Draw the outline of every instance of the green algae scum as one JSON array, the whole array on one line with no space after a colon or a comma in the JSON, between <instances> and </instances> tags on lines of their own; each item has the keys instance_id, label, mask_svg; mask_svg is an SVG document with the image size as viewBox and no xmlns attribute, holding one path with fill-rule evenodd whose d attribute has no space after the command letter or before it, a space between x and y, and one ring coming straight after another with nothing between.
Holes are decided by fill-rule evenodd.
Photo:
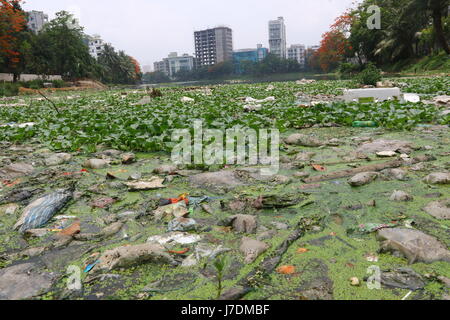
<instances>
[{"instance_id":1,"label":"green algae scum","mask_svg":"<svg viewBox=\"0 0 450 320\"><path fill-rule=\"evenodd\" d=\"M59 113L47 100L35 96L0 100L0 294L0 299L159 300L211 300L218 299L271 300L441 300L449 298L450 266L450 129L450 105L438 101L436 97L450 94L448 76L419 79L395 79L404 83L402 91L421 94L421 103L395 101L360 103L346 103L340 100L343 89L356 86L352 81L320 81L304 84L294 82L246 85L224 85L205 88L161 88L162 97L150 98L144 90L76 92L50 95ZM275 176L260 175L261 165L175 165L170 156L175 143L171 140L173 129L191 129L195 120L201 120L204 128L224 130L237 126L255 129L278 129L280 133L280 168ZM72 190L71 200L46 223L23 234L13 229L26 207L35 205L41 198L58 190ZM263 101L260 108L249 108L249 97ZM312 102L310 106L298 105L300 95ZM430 85L441 89L429 92Z\"/></svg>"}]
</instances>

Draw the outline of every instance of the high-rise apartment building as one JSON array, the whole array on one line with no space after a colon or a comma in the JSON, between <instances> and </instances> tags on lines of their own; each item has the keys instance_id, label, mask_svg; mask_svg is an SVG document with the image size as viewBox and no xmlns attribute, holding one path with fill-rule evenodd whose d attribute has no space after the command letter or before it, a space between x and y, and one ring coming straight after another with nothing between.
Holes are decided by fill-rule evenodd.
<instances>
[{"instance_id":1,"label":"high-rise apartment building","mask_svg":"<svg viewBox=\"0 0 450 320\"><path fill-rule=\"evenodd\" d=\"M195 42L196 62L198 66L208 66L231 60L233 56L233 42L232 29L225 27L216 27L218 28L209 29L195 32L194 34Z\"/></svg>"},{"instance_id":2,"label":"high-rise apartment building","mask_svg":"<svg viewBox=\"0 0 450 320\"><path fill-rule=\"evenodd\" d=\"M43 29L44 25L48 23L48 15L44 14L45 13L40 11L36 11L32 10L34 11L27 12L27 23L28 27L32 32L37 33L38 33Z\"/></svg>"},{"instance_id":3,"label":"high-rise apartment building","mask_svg":"<svg viewBox=\"0 0 450 320\"><path fill-rule=\"evenodd\" d=\"M270 53L274 54L283 59L287 58L287 48L286 33L286 29L283 17L280 17L276 20L269 21L269 37Z\"/></svg>"}]
</instances>

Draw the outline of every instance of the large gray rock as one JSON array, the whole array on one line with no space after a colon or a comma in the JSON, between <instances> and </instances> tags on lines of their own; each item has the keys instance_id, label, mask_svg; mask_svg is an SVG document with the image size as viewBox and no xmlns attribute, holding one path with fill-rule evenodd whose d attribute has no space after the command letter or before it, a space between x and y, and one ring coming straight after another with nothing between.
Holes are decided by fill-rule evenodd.
<instances>
[{"instance_id":1,"label":"large gray rock","mask_svg":"<svg viewBox=\"0 0 450 320\"><path fill-rule=\"evenodd\" d=\"M5 268L0 270L0 300L17 300L30 299L46 292L51 288L57 276L55 273L51 273L38 270L38 266L32 263L25 263Z\"/></svg>"},{"instance_id":2,"label":"large gray rock","mask_svg":"<svg viewBox=\"0 0 450 320\"><path fill-rule=\"evenodd\" d=\"M223 223L223 225L228 226L232 226L232 227L235 232L251 234L256 232L258 225L256 217L251 215L247 215L237 214L239 215L232 216L226 219Z\"/></svg>"},{"instance_id":3,"label":"large gray rock","mask_svg":"<svg viewBox=\"0 0 450 320\"><path fill-rule=\"evenodd\" d=\"M266 251L269 247L270 246L265 243L261 241L260 241L245 237L243 237L241 242L240 251L244 254L245 258L244 262L247 263L251 263L255 261L258 257L261 254Z\"/></svg>"},{"instance_id":4,"label":"large gray rock","mask_svg":"<svg viewBox=\"0 0 450 320\"><path fill-rule=\"evenodd\" d=\"M390 198L391 201L396 201L401 202L412 201L413 199L413 197L407 193L403 191L395 190L397 191L394 191Z\"/></svg>"},{"instance_id":5,"label":"large gray rock","mask_svg":"<svg viewBox=\"0 0 450 320\"><path fill-rule=\"evenodd\" d=\"M411 143L405 141L395 140L388 140L380 139L375 141L367 143L362 144L356 151L368 154L374 154L385 151L390 151L404 153L408 154L412 152L412 147Z\"/></svg>"},{"instance_id":6,"label":"large gray rock","mask_svg":"<svg viewBox=\"0 0 450 320\"><path fill-rule=\"evenodd\" d=\"M450 173L432 173L424 178L423 181L429 184L450 184Z\"/></svg>"},{"instance_id":7,"label":"large gray rock","mask_svg":"<svg viewBox=\"0 0 450 320\"><path fill-rule=\"evenodd\" d=\"M349 184L354 187L361 186L368 184L374 181L379 175L379 173L375 172L365 172L357 174L348 180Z\"/></svg>"},{"instance_id":8,"label":"large gray rock","mask_svg":"<svg viewBox=\"0 0 450 320\"><path fill-rule=\"evenodd\" d=\"M100 271L109 271L124 268L132 267L151 262L158 263L165 263L171 265L177 265L178 263L167 253L165 248L161 245L152 243L148 243L132 246L124 246L109 250L103 253L99 260L99 263L91 270L95 272Z\"/></svg>"},{"instance_id":9,"label":"large gray rock","mask_svg":"<svg viewBox=\"0 0 450 320\"><path fill-rule=\"evenodd\" d=\"M84 164L84 167L92 169L101 169L106 167L107 165L108 167L108 163L106 160L100 159L89 159L91 160L87 160Z\"/></svg>"},{"instance_id":10,"label":"large gray rock","mask_svg":"<svg viewBox=\"0 0 450 320\"><path fill-rule=\"evenodd\" d=\"M72 156L70 154L66 153L56 153L58 154L54 154L45 159L45 161L44 161L46 166L55 166L63 164L71 160L72 158Z\"/></svg>"},{"instance_id":11,"label":"large gray rock","mask_svg":"<svg viewBox=\"0 0 450 320\"><path fill-rule=\"evenodd\" d=\"M285 140L286 144L293 145L309 147L318 147L324 145L324 142L321 141L313 137L307 135L301 134L293 134L286 138Z\"/></svg>"},{"instance_id":12,"label":"large gray rock","mask_svg":"<svg viewBox=\"0 0 450 320\"><path fill-rule=\"evenodd\" d=\"M387 251L396 252L408 259L409 264L412 264L416 262L420 262L431 263L437 261L446 261L450 262L450 251L440 242L435 238L417 230L404 228L388 228L377 231L379 240L383 241L381 245L381 251Z\"/></svg>"},{"instance_id":13,"label":"large gray rock","mask_svg":"<svg viewBox=\"0 0 450 320\"><path fill-rule=\"evenodd\" d=\"M215 189L223 187L228 188L232 188L244 185L235 171L227 170L223 170L223 171L202 173L189 177L189 180L192 185Z\"/></svg>"},{"instance_id":14,"label":"large gray rock","mask_svg":"<svg viewBox=\"0 0 450 320\"><path fill-rule=\"evenodd\" d=\"M13 179L29 175L34 171L34 167L31 165L24 163L15 163L10 165L9 165L0 170L0 178L5 179Z\"/></svg>"},{"instance_id":15,"label":"large gray rock","mask_svg":"<svg viewBox=\"0 0 450 320\"><path fill-rule=\"evenodd\" d=\"M424 211L438 219L450 219L450 198L445 200L432 202L427 205L424 209Z\"/></svg>"},{"instance_id":16,"label":"large gray rock","mask_svg":"<svg viewBox=\"0 0 450 320\"><path fill-rule=\"evenodd\" d=\"M426 284L421 275L417 273L413 270L409 268L400 268L390 271L386 271L381 273L381 284L382 284L390 288L394 288L407 289L415 291L423 288Z\"/></svg>"}]
</instances>

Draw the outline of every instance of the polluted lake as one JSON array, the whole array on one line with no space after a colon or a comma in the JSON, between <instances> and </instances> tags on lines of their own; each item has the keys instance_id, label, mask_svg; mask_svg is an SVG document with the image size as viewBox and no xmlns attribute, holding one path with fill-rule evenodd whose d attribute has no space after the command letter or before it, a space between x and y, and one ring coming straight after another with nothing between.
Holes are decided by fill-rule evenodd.
<instances>
[{"instance_id":1,"label":"polluted lake","mask_svg":"<svg viewBox=\"0 0 450 320\"><path fill-rule=\"evenodd\" d=\"M416 79L395 79L402 82L402 92L416 93L421 100L343 101L344 89L356 89L352 81L304 81L263 84L244 84L186 88L162 88L157 90L112 90L48 94L48 100L33 95L0 101L0 299L173 300L440 300L449 298L450 268L450 100L441 97L450 94L448 77L422 78L423 92ZM199 136L204 146L227 146L230 140L195 132L199 122L203 128L225 133L231 128L252 129L259 141L268 129L268 147L279 141L267 158L251 163L251 138L231 148L243 163L221 161L207 163L207 152L203 149L203 161L174 162L175 149L184 135L194 147ZM432 94L426 89L437 82L443 89ZM226 149L214 159L224 160L230 149ZM185 161L194 159L195 150L190 149ZM270 174L264 174L269 167L276 170Z\"/></svg>"}]
</instances>

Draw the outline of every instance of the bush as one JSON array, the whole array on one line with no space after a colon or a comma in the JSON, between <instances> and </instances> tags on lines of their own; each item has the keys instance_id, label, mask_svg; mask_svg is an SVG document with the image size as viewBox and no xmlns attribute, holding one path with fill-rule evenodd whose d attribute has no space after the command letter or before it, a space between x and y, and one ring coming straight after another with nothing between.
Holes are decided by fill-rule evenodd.
<instances>
[{"instance_id":1,"label":"bush","mask_svg":"<svg viewBox=\"0 0 450 320\"><path fill-rule=\"evenodd\" d=\"M25 88L34 89L39 89L43 88L44 84L44 81L39 79L35 80L34 80L26 82L21 82L21 86Z\"/></svg>"},{"instance_id":2,"label":"bush","mask_svg":"<svg viewBox=\"0 0 450 320\"><path fill-rule=\"evenodd\" d=\"M350 79L361 71L361 69L360 65L349 63L342 63L341 65L340 63L339 69L338 71L341 79Z\"/></svg>"},{"instance_id":3,"label":"bush","mask_svg":"<svg viewBox=\"0 0 450 320\"><path fill-rule=\"evenodd\" d=\"M0 96L14 96L18 95L20 85L16 83L9 83L5 82L7 83L0 83Z\"/></svg>"},{"instance_id":4,"label":"bush","mask_svg":"<svg viewBox=\"0 0 450 320\"><path fill-rule=\"evenodd\" d=\"M65 82L62 80L54 80L50 82L54 83L53 84L54 88L63 88L67 86L66 82Z\"/></svg>"},{"instance_id":5,"label":"bush","mask_svg":"<svg viewBox=\"0 0 450 320\"><path fill-rule=\"evenodd\" d=\"M376 85L376 83L382 80L381 70L380 70L372 63L368 63L365 69L359 74L358 79L360 84L367 85Z\"/></svg>"}]
</instances>

